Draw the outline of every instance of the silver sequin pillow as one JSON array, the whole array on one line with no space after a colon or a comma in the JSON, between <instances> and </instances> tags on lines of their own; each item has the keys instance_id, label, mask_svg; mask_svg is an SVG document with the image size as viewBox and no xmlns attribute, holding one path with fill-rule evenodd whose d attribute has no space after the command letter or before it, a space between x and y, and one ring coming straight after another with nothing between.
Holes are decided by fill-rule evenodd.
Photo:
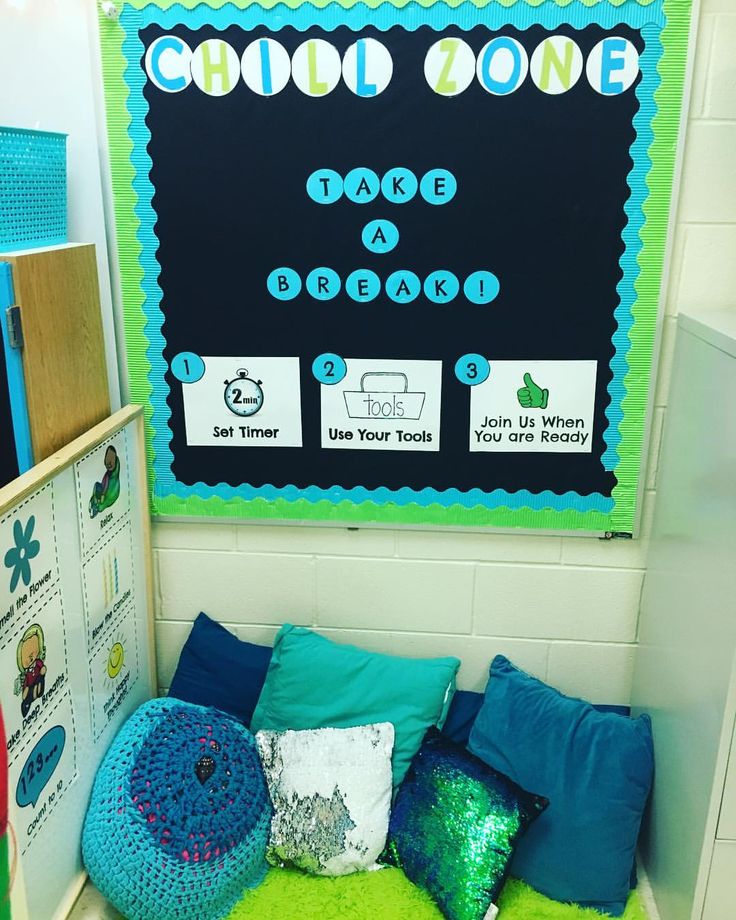
<instances>
[{"instance_id":1,"label":"silver sequin pillow","mask_svg":"<svg viewBox=\"0 0 736 920\"><path fill-rule=\"evenodd\" d=\"M343 729L329 728L281 732L262 730L255 735L274 810L266 858L273 866L293 866L315 874L335 876L373 868L386 842L392 790L392 756L395 726L387 722Z\"/></svg>"}]
</instances>

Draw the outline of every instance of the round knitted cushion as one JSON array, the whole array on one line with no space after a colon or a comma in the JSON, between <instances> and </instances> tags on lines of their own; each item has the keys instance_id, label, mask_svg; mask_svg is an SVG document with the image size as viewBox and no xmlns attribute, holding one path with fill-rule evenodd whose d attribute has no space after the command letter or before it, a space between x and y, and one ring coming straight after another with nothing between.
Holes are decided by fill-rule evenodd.
<instances>
[{"instance_id":1,"label":"round knitted cushion","mask_svg":"<svg viewBox=\"0 0 736 920\"><path fill-rule=\"evenodd\" d=\"M83 831L83 858L92 881L128 920L175 920L224 917L246 889L257 886L268 869L264 858L272 811L254 738L241 723L221 711L170 699L154 699L142 705L118 732L97 773Z\"/></svg>"}]
</instances>

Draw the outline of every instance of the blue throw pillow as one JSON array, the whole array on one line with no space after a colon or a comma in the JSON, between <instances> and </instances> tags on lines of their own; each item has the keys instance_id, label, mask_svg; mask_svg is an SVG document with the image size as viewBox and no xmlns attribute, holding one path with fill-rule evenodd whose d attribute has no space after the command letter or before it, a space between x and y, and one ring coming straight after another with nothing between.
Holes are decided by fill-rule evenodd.
<instances>
[{"instance_id":1,"label":"blue throw pillow","mask_svg":"<svg viewBox=\"0 0 736 920\"><path fill-rule=\"evenodd\" d=\"M200 612L185 643L169 691L169 696L198 705L215 707L234 716L249 726L266 677L272 653L271 648L242 641L205 614Z\"/></svg>"},{"instance_id":2,"label":"blue throw pillow","mask_svg":"<svg viewBox=\"0 0 736 920\"><path fill-rule=\"evenodd\" d=\"M550 799L549 806L518 844L510 872L555 901L573 902L617 916L623 915L641 820L653 777L653 749L650 719L644 715L634 720L611 712L600 712L586 702L566 696L520 670L501 655L492 662L484 703L470 732L469 747L472 752L518 784Z\"/></svg>"},{"instance_id":3,"label":"blue throw pillow","mask_svg":"<svg viewBox=\"0 0 736 920\"><path fill-rule=\"evenodd\" d=\"M446 720L442 729L442 733L458 744L467 745L472 727L484 701L484 694L472 691L464 691L458 690L453 697ZM600 704L593 704L596 710L602 712L611 712L626 716L630 716L630 707L618 705ZM631 887L637 886L635 880Z\"/></svg>"}]
</instances>

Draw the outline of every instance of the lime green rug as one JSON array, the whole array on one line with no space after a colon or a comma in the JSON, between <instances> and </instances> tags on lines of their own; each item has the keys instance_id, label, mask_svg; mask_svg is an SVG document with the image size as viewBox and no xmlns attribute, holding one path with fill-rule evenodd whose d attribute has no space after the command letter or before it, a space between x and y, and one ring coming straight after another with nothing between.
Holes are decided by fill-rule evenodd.
<instances>
[{"instance_id":1,"label":"lime green rug","mask_svg":"<svg viewBox=\"0 0 736 920\"><path fill-rule=\"evenodd\" d=\"M338 878L326 878L306 875L295 871L272 869L261 886L247 894L233 909L227 920L378 920L443 920L442 915L429 896L409 882L399 869L387 868L376 872L360 873ZM509 880L501 894L499 920L601 920L600 913L551 901L519 881ZM646 914L635 891L630 897L623 920L646 920Z\"/></svg>"}]
</instances>

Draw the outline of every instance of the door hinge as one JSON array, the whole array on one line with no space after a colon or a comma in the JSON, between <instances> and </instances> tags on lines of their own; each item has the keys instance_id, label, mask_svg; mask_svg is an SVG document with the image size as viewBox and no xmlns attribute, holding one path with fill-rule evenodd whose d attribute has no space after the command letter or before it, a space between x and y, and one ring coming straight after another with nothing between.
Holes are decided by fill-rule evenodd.
<instances>
[{"instance_id":1,"label":"door hinge","mask_svg":"<svg viewBox=\"0 0 736 920\"><path fill-rule=\"evenodd\" d=\"M19 305L14 305L6 308L6 322L8 334L8 339L10 347L17 349L22 348L24 343L21 316L21 311Z\"/></svg>"}]
</instances>

